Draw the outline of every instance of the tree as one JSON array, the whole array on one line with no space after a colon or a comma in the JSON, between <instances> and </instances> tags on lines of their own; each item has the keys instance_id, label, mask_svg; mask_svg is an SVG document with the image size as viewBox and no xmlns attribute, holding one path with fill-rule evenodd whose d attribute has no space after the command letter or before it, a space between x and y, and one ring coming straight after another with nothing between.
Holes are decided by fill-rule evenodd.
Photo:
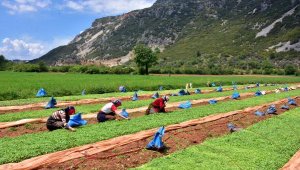
<instances>
[{"instance_id":1,"label":"tree","mask_svg":"<svg viewBox=\"0 0 300 170\"><path fill-rule=\"evenodd\" d=\"M139 69L139 73L148 75L148 71L151 66L157 63L157 55L159 52L159 48L155 49L155 52L153 52L151 48L144 46L146 45L138 44L140 45L136 45L133 50L134 52L135 57L134 60L137 65Z\"/></svg>"},{"instance_id":2,"label":"tree","mask_svg":"<svg viewBox=\"0 0 300 170\"><path fill-rule=\"evenodd\" d=\"M296 73L297 71L297 69L292 65L288 65L283 69L285 70L285 74L288 75L292 75Z\"/></svg>"},{"instance_id":3,"label":"tree","mask_svg":"<svg viewBox=\"0 0 300 170\"><path fill-rule=\"evenodd\" d=\"M0 70L5 70L5 66L8 61L8 59L7 61L3 55L0 55Z\"/></svg>"}]
</instances>

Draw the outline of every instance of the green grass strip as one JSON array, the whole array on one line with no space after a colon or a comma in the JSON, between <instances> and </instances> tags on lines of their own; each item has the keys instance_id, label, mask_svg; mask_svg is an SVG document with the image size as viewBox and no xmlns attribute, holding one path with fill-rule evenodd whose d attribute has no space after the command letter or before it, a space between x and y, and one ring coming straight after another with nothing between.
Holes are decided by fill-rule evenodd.
<instances>
[{"instance_id":1,"label":"green grass strip","mask_svg":"<svg viewBox=\"0 0 300 170\"><path fill-rule=\"evenodd\" d=\"M137 169L196 169L211 170L215 169L230 170L239 169L248 170L257 169L270 170L279 169L300 149L300 108L296 108L283 114L261 122L257 123L246 129L237 133L230 134L220 138L216 138L206 141L202 144L190 147L184 150L172 154L165 157L155 159Z\"/></svg>"},{"instance_id":2,"label":"green grass strip","mask_svg":"<svg viewBox=\"0 0 300 170\"><path fill-rule=\"evenodd\" d=\"M49 96L64 96L77 95L81 94L82 90L86 89L87 94L99 94L113 92L118 92L118 87L121 85L125 85L128 91L140 90L140 89L148 91L153 90L157 90L160 86L164 86L164 89L171 89L184 88L186 83L192 82L195 87L202 87L206 86L207 82L215 82L217 86L218 84L227 85L231 85L233 81L239 84L252 84L258 82L262 84L267 83L295 83L300 81L300 77L292 76L233 76L229 75L223 76L167 76L147 75L149 76L141 75L105 75L97 74L93 75L69 73L29 73L9 72L5 71L5 72L0 71L0 101L16 99L34 98L39 88L44 88Z\"/></svg>"},{"instance_id":3,"label":"green grass strip","mask_svg":"<svg viewBox=\"0 0 300 170\"><path fill-rule=\"evenodd\" d=\"M46 117L48 116L58 108L54 108L54 109L43 110L27 111L17 112L9 114L0 114L0 122L4 122L15 121L22 119L31 118L37 118ZM197 94L186 96L171 96L170 102L168 103L174 102L190 100L204 99L211 98L226 96L232 95L233 91L225 91L223 92L217 92L205 94ZM79 112L80 112L84 114L96 112L100 110L104 104L94 104L92 105L83 105L77 106L75 107L78 113ZM129 109L134 108L146 106L154 100L152 99L147 99L149 100L128 101L124 101L122 106L120 107ZM240 93L251 92L255 93L254 92L258 90L255 88L252 89L244 90L239 90ZM259 89L264 90L272 90L276 88L277 87L271 86L269 87L262 87Z\"/></svg>"},{"instance_id":4,"label":"green grass strip","mask_svg":"<svg viewBox=\"0 0 300 170\"><path fill-rule=\"evenodd\" d=\"M0 138L0 153L2 153L0 160L0 164L12 162L17 162L29 158L44 154L79 146L86 144L93 143L103 140L123 135L130 134L144 130L145 130L182 122L189 120L207 116L209 115L227 112L246 108L282 99L300 94L300 90L293 91L277 94L272 94L264 96L245 99L245 100L236 101L234 100L225 102L221 102L215 105L209 105L201 107L197 107L190 109L163 114L155 114L136 118L129 121L114 121L90 125L80 128L75 132L73 133L63 129L50 132L45 132L33 134L29 134L13 138Z\"/></svg>"}]
</instances>

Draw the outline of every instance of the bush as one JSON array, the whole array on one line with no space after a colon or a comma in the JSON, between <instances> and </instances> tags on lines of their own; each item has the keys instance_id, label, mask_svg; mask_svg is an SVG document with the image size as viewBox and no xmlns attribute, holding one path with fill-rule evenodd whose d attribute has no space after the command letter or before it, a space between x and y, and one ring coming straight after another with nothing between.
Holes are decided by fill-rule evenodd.
<instances>
[{"instance_id":1,"label":"bush","mask_svg":"<svg viewBox=\"0 0 300 170\"><path fill-rule=\"evenodd\" d=\"M288 65L283 69L285 70L285 74L288 75L294 75L296 73L297 69L292 65Z\"/></svg>"}]
</instances>

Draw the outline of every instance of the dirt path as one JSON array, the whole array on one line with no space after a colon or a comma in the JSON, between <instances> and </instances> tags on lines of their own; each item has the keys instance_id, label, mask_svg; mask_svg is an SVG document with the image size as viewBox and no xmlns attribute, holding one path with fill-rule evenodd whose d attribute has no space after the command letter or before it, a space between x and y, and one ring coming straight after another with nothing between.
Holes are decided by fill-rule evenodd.
<instances>
[{"instance_id":1,"label":"dirt path","mask_svg":"<svg viewBox=\"0 0 300 170\"><path fill-rule=\"evenodd\" d=\"M40 132L47 131L47 128L45 127L45 123L47 120L47 118L40 118L36 119L26 119L13 122L6 122L0 123L0 138L5 137L13 137L20 136L25 134L36 133ZM145 114L145 110L148 108L146 107L140 107L142 108L129 109L127 110L130 115L131 119L146 115ZM83 118L88 121L88 124L93 124L97 123L96 118L97 113L92 113L94 114L90 114L82 115ZM212 99L211 97L210 99L192 100L191 102L193 107L195 107L209 104L208 101ZM172 103L168 104L166 108L168 112L171 112L176 110L180 110L178 107L178 105L183 102L174 102L176 103ZM225 97L214 98L215 99L219 101L217 102L223 102L231 100L231 96L223 96ZM241 96L242 97L237 100L242 100L248 98L253 97L253 93L246 93L242 94L240 94Z\"/></svg>"},{"instance_id":2,"label":"dirt path","mask_svg":"<svg viewBox=\"0 0 300 170\"><path fill-rule=\"evenodd\" d=\"M122 136L92 144L82 146L40 156L22 161L23 162L0 165L0 169L31 169L35 168L54 169L93 169L97 168L104 169L125 169L139 166L149 161L154 158L164 156L174 152L202 142L207 138L219 136L229 133L227 127L227 123L231 122L235 124L239 127L245 128L262 120L272 117L273 115L269 115L262 117L258 117L253 114L253 112L259 109L265 111L270 104L275 104L277 109L277 115L286 111L278 108L288 101L286 99L274 102L244 109L221 114L208 116L203 118L188 121L178 124L166 126L166 134L163 140L168 148L164 153L156 152L143 149L149 141L150 141L157 130L157 128L139 132L138 133ZM297 102L300 102L300 98L296 98Z\"/></svg>"},{"instance_id":3,"label":"dirt path","mask_svg":"<svg viewBox=\"0 0 300 170\"><path fill-rule=\"evenodd\" d=\"M300 150L281 168L281 170L300 170Z\"/></svg>"}]
</instances>

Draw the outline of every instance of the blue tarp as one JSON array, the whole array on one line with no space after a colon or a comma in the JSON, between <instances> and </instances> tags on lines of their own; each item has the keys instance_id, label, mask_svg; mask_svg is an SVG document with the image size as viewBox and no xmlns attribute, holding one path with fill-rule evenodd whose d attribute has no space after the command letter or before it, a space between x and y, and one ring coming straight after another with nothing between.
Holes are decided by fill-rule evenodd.
<instances>
[{"instance_id":1,"label":"blue tarp","mask_svg":"<svg viewBox=\"0 0 300 170\"><path fill-rule=\"evenodd\" d=\"M227 125L227 129L228 128L230 132L235 132L241 130L241 128L237 128L233 123L228 123Z\"/></svg>"},{"instance_id":2,"label":"blue tarp","mask_svg":"<svg viewBox=\"0 0 300 170\"><path fill-rule=\"evenodd\" d=\"M209 100L209 104L216 104L217 102L217 100L211 99L213 100Z\"/></svg>"},{"instance_id":3,"label":"blue tarp","mask_svg":"<svg viewBox=\"0 0 300 170\"><path fill-rule=\"evenodd\" d=\"M232 94L232 99L236 99L240 98L240 94L236 91Z\"/></svg>"},{"instance_id":4,"label":"blue tarp","mask_svg":"<svg viewBox=\"0 0 300 170\"><path fill-rule=\"evenodd\" d=\"M259 89L256 93L255 91L255 96L261 96L262 94L260 90Z\"/></svg>"},{"instance_id":5,"label":"blue tarp","mask_svg":"<svg viewBox=\"0 0 300 170\"><path fill-rule=\"evenodd\" d=\"M276 114L277 110L275 106L276 105L273 105L269 106L269 107L266 112L268 114Z\"/></svg>"},{"instance_id":6,"label":"blue tarp","mask_svg":"<svg viewBox=\"0 0 300 170\"><path fill-rule=\"evenodd\" d=\"M86 90L84 89L81 93L81 95L86 95Z\"/></svg>"},{"instance_id":7,"label":"blue tarp","mask_svg":"<svg viewBox=\"0 0 300 170\"><path fill-rule=\"evenodd\" d=\"M119 89L119 91L124 93L128 90L126 90L125 86L120 86Z\"/></svg>"},{"instance_id":8,"label":"blue tarp","mask_svg":"<svg viewBox=\"0 0 300 170\"><path fill-rule=\"evenodd\" d=\"M39 90L36 95L38 97L42 97L47 95L46 91L42 88L40 89Z\"/></svg>"},{"instance_id":9,"label":"blue tarp","mask_svg":"<svg viewBox=\"0 0 300 170\"><path fill-rule=\"evenodd\" d=\"M288 98L288 104L291 105L295 105L296 107L297 104L295 100L291 98Z\"/></svg>"},{"instance_id":10,"label":"blue tarp","mask_svg":"<svg viewBox=\"0 0 300 170\"><path fill-rule=\"evenodd\" d=\"M235 85L233 85L233 90L237 90L237 86Z\"/></svg>"},{"instance_id":11,"label":"blue tarp","mask_svg":"<svg viewBox=\"0 0 300 170\"><path fill-rule=\"evenodd\" d=\"M283 105L282 104L281 109L289 110L289 106L287 105Z\"/></svg>"},{"instance_id":12,"label":"blue tarp","mask_svg":"<svg viewBox=\"0 0 300 170\"><path fill-rule=\"evenodd\" d=\"M132 98L132 101L134 101L138 100L138 96L137 92L135 92Z\"/></svg>"},{"instance_id":13,"label":"blue tarp","mask_svg":"<svg viewBox=\"0 0 300 170\"><path fill-rule=\"evenodd\" d=\"M195 94L200 94L201 92L201 90L197 88L196 90L195 88Z\"/></svg>"},{"instance_id":14,"label":"blue tarp","mask_svg":"<svg viewBox=\"0 0 300 170\"><path fill-rule=\"evenodd\" d=\"M127 109L122 109L122 112L120 113L123 117L128 118L129 118L129 113L125 110Z\"/></svg>"},{"instance_id":15,"label":"blue tarp","mask_svg":"<svg viewBox=\"0 0 300 170\"><path fill-rule=\"evenodd\" d=\"M288 87L285 87L283 91L288 91Z\"/></svg>"},{"instance_id":16,"label":"blue tarp","mask_svg":"<svg viewBox=\"0 0 300 170\"><path fill-rule=\"evenodd\" d=\"M192 105L190 101L187 101L187 102L179 104L178 108L186 109L191 108Z\"/></svg>"},{"instance_id":17,"label":"blue tarp","mask_svg":"<svg viewBox=\"0 0 300 170\"><path fill-rule=\"evenodd\" d=\"M158 131L155 133L154 138L154 139L147 144L146 149L157 150L161 150L165 148L163 141L162 143L162 138L164 135L165 129L164 127L160 127Z\"/></svg>"},{"instance_id":18,"label":"blue tarp","mask_svg":"<svg viewBox=\"0 0 300 170\"><path fill-rule=\"evenodd\" d=\"M264 116L266 114L262 112L257 110L254 114L258 116Z\"/></svg>"},{"instance_id":19,"label":"blue tarp","mask_svg":"<svg viewBox=\"0 0 300 170\"><path fill-rule=\"evenodd\" d=\"M189 95L191 94L189 93L187 89L186 91L182 89L178 92L178 96Z\"/></svg>"},{"instance_id":20,"label":"blue tarp","mask_svg":"<svg viewBox=\"0 0 300 170\"><path fill-rule=\"evenodd\" d=\"M161 92L163 90L163 86L160 86L159 89Z\"/></svg>"},{"instance_id":21,"label":"blue tarp","mask_svg":"<svg viewBox=\"0 0 300 170\"><path fill-rule=\"evenodd\" d=\"M87 123L87 121L82 119L81 114L82 113L77 113L77 114L71 117L68 123L68 125L72 127L76 127L80 126L88 124Z\"/></svg>"},{"instance_id":22,"label":"blue tarp","mask_svg":"<svg viewBox=\"0 0 300 170\"><path fill-rule=\"evenodd\" d=\"M152 97L154 99L159 98L159 96L158 92L157 92L153 94Z\"/></svg>"},{"instance_id":23,"label":"blue tarp","mask_svg":"<svg viewBox=\"0 0 300 170\"><path fill-rule=\"evenodd\" d=\"M51 108L55 108L55 106L57 103L55 98L53 97L52 96L50 100L45 107L47 109Z\"/></svg>"},{"instance_id":24,"label":"blue tarp","mask_svg":"<svg viewBox=\"0 0 300 170\"><path fill-rule=\"evenodd\" d=\"M223 90L222 86L220 86L215 90L218 92L222 92Z\"/></svg>"}]
</instances>

